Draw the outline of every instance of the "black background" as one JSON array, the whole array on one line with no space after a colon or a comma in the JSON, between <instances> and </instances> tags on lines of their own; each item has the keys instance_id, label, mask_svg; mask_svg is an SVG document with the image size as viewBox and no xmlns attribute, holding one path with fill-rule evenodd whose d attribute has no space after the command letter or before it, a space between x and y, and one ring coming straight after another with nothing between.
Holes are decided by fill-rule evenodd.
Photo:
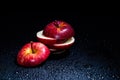
<instances>
[{"instance_id":1,"label":"black background","mask_svg":"<svg viewBox=\"0 0 120 80\"><path fill-rule=\"evenodd\" d=\"M120 23L119 25L120 20L120 16L84 16L79 12L72 11L66 12L62 12L58 11L58 12L43 11L39 12L33 11L17 11L13 12L7 11L9 12L3 12L0 16L0 49L0 57L1 57L0 61L1 65L0 69L1 73L0 75L3 80L6 79L10 79L12 80L17 78L18 80L27 79L32 80L34 76L35 78L36 79L47 79L43 76L47 74L47 78L51 80L53 79L57 80L62 79L62 80L69 79L67 80L73 79L71 80L75 79L77 80L82 79L80 74L82 74L82 72L86 72L85 73L83 80L86 79L90 80L92 79L102 80L102 78L106 80L110 80L114 79L116 80L120 78L119 74L120 60L120 55L119 57L120 50L120 46L119 48L120 43L119 34L120 34L119 29ZM36 32L42 30L46 24L54 20L63 20L71 24L73 27L75 31L75 44L71 47L69 51L70 55L66 58L65 58L58 60L51 59L41 66L39 66L36 68L28 68L28 69L18 66L15 61L17 53L22 46L26 43L32 40L37 42L36 37ZM72 61L69 60L73 58L73 72L78 70L78 74L70 74L76 77L71 78L70 76L63 74L65 75L63 76L62 74L58 74L59 72L62 68L59 67L62 65L57 64L57 62L59 63L65 61L63 64L66 65L62 67L69 67L64 70L69 72L68 73L72 71L70 66ZM91 72L98 66L101 67L99 66L103 65L104 66L107 73L105 74L99 79L99 77L101 77L94 73L101 73L101 75L104 71L103 72L99 72L100 70L95 71ZM41 73L42 77L40 75L36 77L34 75L32 78L31 74L40 71L44 70L44 68L46 73L42 74ZM50 72L49 68L52 68L53 72L54 73ZM50 77L51 75L60 75L59 77L57 76ZM99 63L99 59L102 62L98 65L96 64ZM54 64L54 66L56 62L56 67L49 64ZM91 60L86 61L86 57ZM90 69L89 71L89 67L90 67L94 68L92 70ZM23 78L22 76L23 74L27 75ZM87 63L91 63L92 65L92 66L87 64ZM89 75L87 71L92 74ZM15 69L10 69L13 67ZM82 71L81 70L82 68L84 70ZM83 60L83 64L82 62L81 60ZM31 72L30 74L27 72ZM64 71L63 72L60 73L64 73ZM23 72L21 71L24 70ZM10 73L8 72L11 71Z\"/></svg>"}]
</instances>

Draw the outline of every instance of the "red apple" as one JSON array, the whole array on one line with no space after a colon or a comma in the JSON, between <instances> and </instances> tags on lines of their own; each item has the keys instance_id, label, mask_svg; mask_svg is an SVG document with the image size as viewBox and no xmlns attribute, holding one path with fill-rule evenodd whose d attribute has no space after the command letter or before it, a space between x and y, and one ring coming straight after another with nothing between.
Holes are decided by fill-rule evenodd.
<instances>
[{"instance_id":1,"label":"red apple","mask_svg":"<svg viewBox=\"0 0 120 80\"><path fill-rule=\"evenodd\" d=\"M53 38L57 40L57 43L62 43L66 41L70 38L74 36L74 31L71 25L64 21L60 20L56 20L52 22L51 22L45 26L45 28L43 30L43 35L49 37Z\"/></svg>"},{"instance_id":2,"label":"red apple","mask_svg":"<svg viewBox=\"0 0 120 80\"><path fill-rule=\"evenodd\" d=\"M47 45L52 45L56 43L56 39L49 37L44 36L43 34L43 30L39 31L38 31L36 35L38 40L39 41Z\"/></svg>"},{"instance_id":3,"label":"red apple","mask_svg":"<svg viewBox=\"0 0 120 80\"><path fill-rule=\"evenodd\" d=\"M31 42L26 44L25 44L18 53L17 57L17 61L19 65L27 67L33 67L39 65L45 61L48 57L50 55L50 51L47 46L40 42Z\"/></svg>"}]
</instances>

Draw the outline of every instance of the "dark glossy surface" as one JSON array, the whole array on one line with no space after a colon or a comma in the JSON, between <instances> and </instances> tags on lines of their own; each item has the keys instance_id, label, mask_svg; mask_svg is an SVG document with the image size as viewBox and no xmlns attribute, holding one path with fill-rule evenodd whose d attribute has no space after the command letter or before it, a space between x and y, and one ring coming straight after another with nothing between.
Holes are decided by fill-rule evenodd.
<instances>
[{"instance_id":1,"label":"dark glossy surface","mask_svg":"<svg viewBox=\"0 0 120 80\"><path fill-rule=\"evenodd\" d=\"M0 53L0 79L3 80L120 80L120 58L119 54L120 52L119 43L120 45L119 38L119 33L120 33L117 27L118 25L119 27L118 21L119 23L119 17L113 16L81 16L80 17L79 12L71 12L69 15L68 12L55 13L51 12L48 14L44 12L7 12L9 13L2 16L1 17L1 26L4 27L0 30L1 32ZM16 56L21 47L26 43L32 40L37 42L36 36L36 32L40 30L50 21L54 20L55 19L62 19L70 23L74 27L75 31L75 44L68 50L63 54L59 55L50 55L50 56L46 62L36 67L32 68L25 68L18 65L17 66L16 60Z\"/></svg>"}]
</instances>

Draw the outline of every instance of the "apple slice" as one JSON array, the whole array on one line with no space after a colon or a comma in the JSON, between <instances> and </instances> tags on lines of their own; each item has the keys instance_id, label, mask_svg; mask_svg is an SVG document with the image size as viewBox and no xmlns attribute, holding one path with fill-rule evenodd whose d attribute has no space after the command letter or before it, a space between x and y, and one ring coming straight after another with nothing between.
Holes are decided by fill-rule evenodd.
<instances>
[{"instance_id":1,"label":"apple slice","mask_svg":"<svg viewBox=\"0 0 120 80\"><path fill-rule=\"evenodd\" d=\"M47 45L52 45L56 43L56 39L55 38L47 37L43 35L43 30L39 31L38 31L36 35L38 40L39 41Z\"/></svg>"},{"instance_id":2,"label":"apple slice","mask_svg":"<svg viewBox=\"0 0 120 80\"><path fill-rule=\"evenodd\" d=\"M75 41L75 39L76 38L72 37L71 38L66 41L66 42L58 44L53 44L52 49L50 50L54 50L54 49L58 50L62 50L67 49L71 47Z\"/></svg>"}]
</instances>

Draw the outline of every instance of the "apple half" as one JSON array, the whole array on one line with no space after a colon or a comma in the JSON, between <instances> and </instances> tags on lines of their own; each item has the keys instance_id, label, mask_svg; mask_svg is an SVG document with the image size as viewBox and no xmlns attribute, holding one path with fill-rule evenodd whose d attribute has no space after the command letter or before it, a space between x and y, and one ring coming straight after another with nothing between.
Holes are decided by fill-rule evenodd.
<instances>
[{"instance_id":1,"label":"apple half","mask_svg":"<svg viewBox=\"0 0 120 80\"><path fill-rule=\"evenodd\" d=\"M39 41L45 44L49 47L51 51L62 50L63 50L67 49L71 47L75 41L75 38L73 37L69 38L68 40L63 43L56 43L56 39L44 36L43 34L43 30L40 31L36 33L38 34L36 35L38 40Z\"/></svg>"}]
</instances>

